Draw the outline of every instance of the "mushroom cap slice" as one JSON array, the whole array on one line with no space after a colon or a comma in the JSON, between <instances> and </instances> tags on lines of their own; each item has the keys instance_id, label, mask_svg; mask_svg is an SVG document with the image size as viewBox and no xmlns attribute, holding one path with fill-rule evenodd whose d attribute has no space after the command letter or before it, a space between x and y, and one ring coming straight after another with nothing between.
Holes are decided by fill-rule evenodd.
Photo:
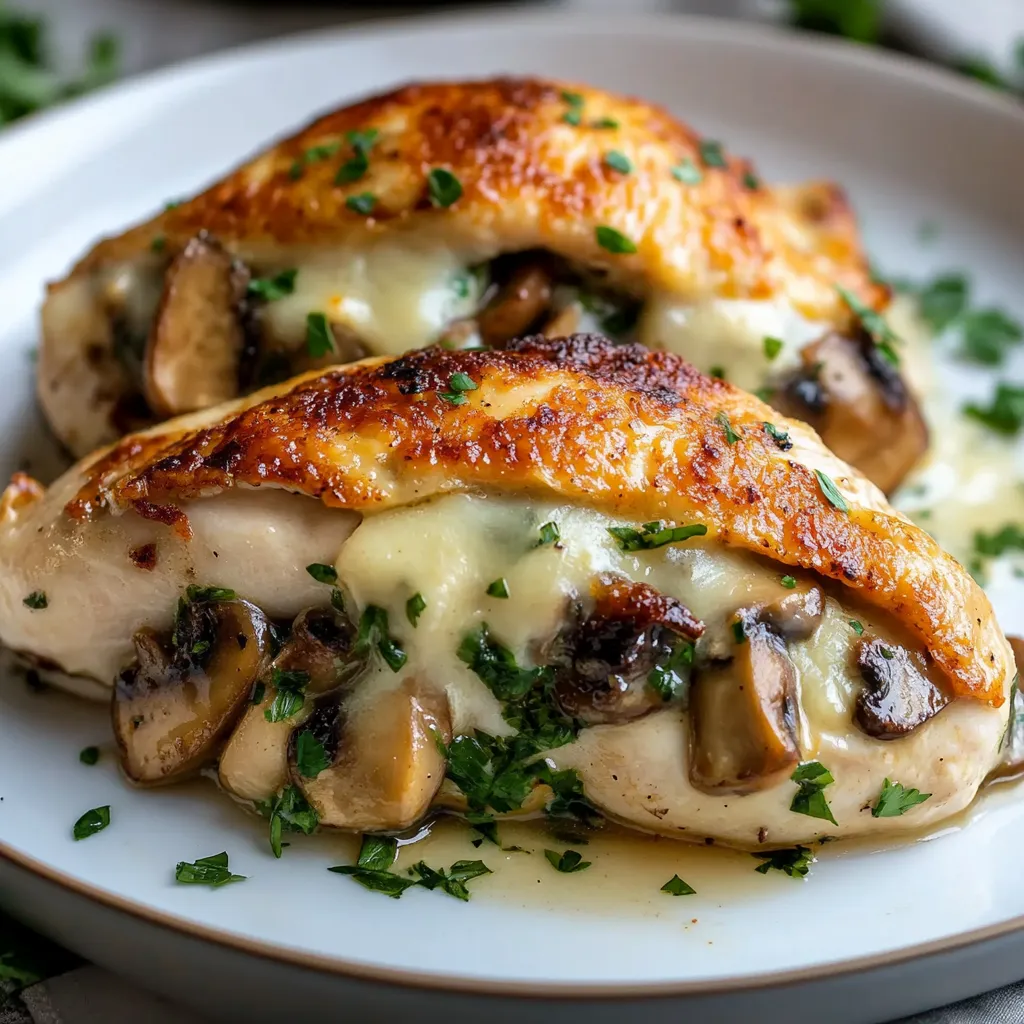
<instances>
[{"instance_id":1,"label":"mushroom cap slice","mask_svg":"<svg viewBox=\"0 0 1024 1024\"><path fill-rule=\"evenodd\" d=\"M906 648L875 637L862 637L856 647L856 660L865 685L856 702L855 721L861 730L877 739L897 739L908 734L936 714L949 703L950 697L930 678L923 657L910 653Z\"/></svg>"},{"instance_id":2,"label":"mushroom cap slice","mask_svg":"<svg viewBox=\"0 0 1024 1024\"><path fill-rule=\"evenodd\" d=\"M262 701L248 707L221 754L218 769L219 782L226 790L243 800L268 800L289 782L288 745L292 733L309 715L313 705L307 700L301 710L281 721L269 721L266 714L278 692L272 681L276 672L303 672L308 678L302 690L307 694L318 694L347 685L365 669L366 657L354 653L356 630L346 615L333 608L311 608L300 613L294 621L290 635L265 675Z\"/></svg>"},{"instance_id":3,"label":"mushroom cap slice","mask_svg":"<svg viewBox=\"0 0 1024 1024\"><path fill-rule=\"evenodd\" d=\"M917 403L896 369L888 362L872 339L863 332L855 338L833 332L801 350L802 369L772 399L772 404L786 414L810 423L824 442L839 458L856 466L884 492L892 492L928 448L928 430Z\"/></svg>"},{"instance_id":4,"label":"mushroom cap slice","mask_svg":"<svg viewBox=\"0 0 1024 1024\"><path fill-rule=\"evenodd\" d=\"M238 718L268 657L270 633L267 621L259 609L243 600L220 602L192 602L182 607L171 643L165 644L153 631L143 630L135 636L136 662L121 673L115 684L112 708L113 725L125 773L135 782L149 784L171 781L193 771L215 757L223 737Z\"/></svg>"},{"instance_id":5,"label":"mushroom cap slice","mask_svg":"<svg viewBox=\"0 0 1024 1024\"><path fill-rule=\"evenodd\" d=\"M479 312L476 319L480 336L484 344L494 347L500 346L510 339L527 333L532 325L549 309L551 303L553 279L550 273L538 263L526 263L515 269L508 280L491 302Z\"/></svg>"},{"instance_id":6,"label":"mushroom cap slice","mask_svg":"<svg viewBox=\"0 0 1024 1024\"><path fill-rule=\"evenodd\" d=\"M784 640L800 641L809 639L821 623L824 613L825 603L823 591L818 587L811 585L803 585L785 595L758 608L753 614L757 621L764 624L772 632Z\"/></svg>"},{"instance_id":7,"label":"mushroom cap slice","mask_svg":"<svg viewBox=\"0 0 1024 1024\"><path fill-rule=\"evenodd\" d=\"M164 291L145 352L143 380L145 398L153 412L161 418L191 412L231 399L240 394L243 356L246 346L245 303L250 273L205 233L193 238L171 264L165 279Z\"/></svg>"},{"instance_id":8,"label":"mushroom cap slice","mask_svg":"<svg viewBox=\"0 0 1024 1024\"><path fill-rule=\"evenodd\" d=\"M690 781L695 787L710 792L751 792L770 787L789 774L800 760L792 722L792 709L795 698L796 673L782 643L764 624L747 625L745 641L736 645L733 658L727 665L707 668L696 673L690 691Z\"/></svg>"},{"instance_id":9,"label":"mushroom cap slice","mask_svg":"<svg viewBox=\"0 0 1024 1024\"><path fill-rule=\"evenodd\" d=\"M446 744L451 740L450 716L445 696L416 677L409 677L393 689L357 694L361 699L348 699L339 690L319 698L305 725L295 730L288 751L292 779L316 811L322 826L357 831L386 831L407 828L425 815L445 776L446 763L438 745L438 737ZM304 731L323 747L329 765L313 778L303 776L297 754Z\"/></svg>"}]
</instances>

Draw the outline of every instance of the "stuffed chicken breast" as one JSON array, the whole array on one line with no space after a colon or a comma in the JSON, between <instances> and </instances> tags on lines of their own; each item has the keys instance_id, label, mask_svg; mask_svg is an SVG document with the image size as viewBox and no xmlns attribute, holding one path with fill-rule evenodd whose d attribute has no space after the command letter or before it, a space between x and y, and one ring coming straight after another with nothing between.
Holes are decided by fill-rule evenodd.
<instances>
[{"instance_id":1,"label":"stuffed chicken breast","mask_svg":"<svg viewBox=\"0 0 1024 1024\"><path fill-rule=\"evenodd\" d=\"M999 759L1014 671L1012 653L979 586L929 536L890 508L877 488L827 450L813 432L724 381L705 377L674 355L583 335L511 342L504 351L427 350L330 369L131 437L81 463L47 490L19 475L4 496L0 529L0 637L64 683L108 697L127 775L140 783L168 782L211 764L230 794L290 813L289 822L356 830L401 830L439 807L474 814L599 812L638 829L684 838L712 837L745 847L922 827L963 809Z\"/></svg>"},{"instance_id":2,"label":"stuffed chicken breast","mask_svg":"<svg viewBox=\"0 0 1024 1024\"><path fill-rule=\"evenodd\" d=\"M332 112L244 165L193 199L172 205L152 220L98 244L46 298L38 383L42 404L58 436L79 456L138 426L228 400L295 373L373 354L395 354L441 340L447 347L499 346L531 330L559 336L582 329L681 353L702 370L765 393L779 409L812 423L830 447L888 492L901 480L927 446L926 429L897 366L899 355L878 315L889 295L869 274L851 209L835 184L768 187L751 167L649 104L584 87L542 80L506 80L414 85Z\"/></svg>"}]
</instances>

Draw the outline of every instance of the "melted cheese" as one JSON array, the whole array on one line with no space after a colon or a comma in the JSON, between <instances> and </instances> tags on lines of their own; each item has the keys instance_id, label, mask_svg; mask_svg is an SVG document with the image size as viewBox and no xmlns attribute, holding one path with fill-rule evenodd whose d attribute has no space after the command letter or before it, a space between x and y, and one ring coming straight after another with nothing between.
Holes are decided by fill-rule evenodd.
<instances>
[{"instance_id":1,"label":"melted cheese","mask_svg":"<svg viewBox=\"0 0 1024 1024\"><path fill-rule=\"evenodd\" d=\"M478 279L465 271L466 260L444 246L416 246L411 239L408 245L381 244L358 251L315 253L299 263L294 293L265 306L264 321L272 338L286 348L296 349L305 343L307 314L319 310L342 332L356 337L372 354L398 354L436 342L451 321L473 314L480 300Z\"/></svg>"},{"instance_id":2,"label":"melted cheese","mask_svg":"<svg viewBox=\"0 0 1024 1024\"><path fill-rule=\"evenodd\" d=\"M640 326L640 341L651 348L662 349L681 355L705 373L722 370L729 381L746 390L757 390L773 377L800 365L799 349L829 330L829 325L808 320L784 301L772 301L713 299L694 304L669 294L657 294L646 303ZM765 351L764 337L775 338L783 342L781 350L771 359Z\"/></svg>"}]
</instances>

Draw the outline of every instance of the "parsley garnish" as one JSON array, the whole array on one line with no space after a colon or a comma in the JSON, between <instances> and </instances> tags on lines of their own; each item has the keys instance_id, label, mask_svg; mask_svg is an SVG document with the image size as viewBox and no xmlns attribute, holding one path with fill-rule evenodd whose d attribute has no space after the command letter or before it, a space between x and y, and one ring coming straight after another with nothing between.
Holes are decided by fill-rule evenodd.
<instances>
[{"instance_id":1,"label":"parsley garnish","mask_svg":"<svg viewBox=\"0 0 1024 1024\"><path fill-rule=\"evenodd\" d=\"M379 133L376 128L361 130L354 130L346 133L346 140L353 150L353 154L339 169L334 180L336 185L348 184L358 180L364 176L369 166L369 153L376 141Z\"/></svg>"},{"instance_id":2,"label":"parsley garnish","mask_svg":"<svg viewBox=\"0 0 1024 1024\"><path fill-rule=\"evenodd\" d=\"M506 701L522 699L544 675L546 670L542 668L522 669L518 666L513 652L493 639L486 623L481 623L476 629L464 636L457 650L457 656L483 681L499 700Z\"/></svg>"},{"instance_id":3,"label":"parsley garnish","mask_svg":"<svg viewBox=\"0 0 1024 1024\"><path fill-rule=\"evenodd\" d=\"M339 150L341 145L340 141L332 141L311 147L305 150L298 159L294 161L289 170L289 176L293 181L300 178L306 165L327 160Z\"/></svg>"},{"instance_id":4,"label":"parsley garnish","mask_svg":"<svg viewBox=\"0 0 1024 1024\"><path fill-rule=\"evenodd\" d=\"M974 535L974 549L979 555L987 557L998 557L1012 550L1024 550L1024 530L1018 524L1007 524L995 533L987 534L977 530Z\"/></svg>"},{"instance_id":5,"label":"parsley garnish","mask_svg":"<svg viewBox=\"0 0 1024 1024\"><path fill-rule=\"evenodd\" d=\"M405 608L407 619L413 627L416 627L419 618L427 606L426 602L421 593L418 592L407 600Z\"/></svg>"},{"instance_id":6,"label":"parsley garnish","mask_svg":"<svg viewBox=\"0 0 1024 1024\"><path fill-rule=\"evenodd\" d=\"M608 528L608 532L617 540L621 549L626 552L655 549L668 544L683 542L697 536L707 535L707 527L703 524L694 524L666 528L660 520L644 523L640 531L630 527L618 527Z\"/></svg>"},{"instance_id":7,"label":"parsley garnish","mask_svg":"<svg viewBox=\"0 0 1024 1024\"><path fill-rule=\"evenodd\" d=\"M407 661L406 653L394 638L390 635L387 611L379 606L368 605L361 616L354 651L358 653L366 653L374 646L392 671L397 673Z\"/></svg>"},{"instance_id":8,"label":"parsley garnish","mask_svg":"<svg viewBox=\"0 0 1024 1024\"><path fill-rule=\"evenodd\" d=\"M248 287L248 294L261 298L266 301L276 301L294 292L295 282L298 273L297 269L287 269L272 277L264 278L255 278L250 281Z\"/></svg>"},{"instance_id":9,"label":"parsley garnish","mask_svg":"<svg viewBox=\"0 0 1024 1024\"><path fill-rule=\"evenodd\" d=\"M307 803L300 790L293 784L288 784L275 797L268 801L257 801L254 805L257 811L269 819L270 825L269 839L271 848L276 858L282 857L282 831L301 832L308 835L313 833L318 825L318 816L315 810Z\"/></svg>"},{"instance_id":10,"label":"parsley garnish","mask_svg":"<svg viewBox=\"0 0 1024 1024\"><path fill-rule=\"evenodd\" d=\"M462 195L463 191L461 183L455 175L443 168L433 168L428 175L428 190L430 199L434 206L444 208L452 206Z\"/></svg>"},{"instance_id":11,"label":"parsley garnish","mask_svg":"<svg viewBox=\"0 0 1024 1024\"><path fill-rule=\"evenodd\" d=\"M543 546L557 543L560 539L560 533L558 525L554 521L543 524L539 528L539 539L536 546Z\"/></svg>"},{"instance_id":12,"label":"parsley garnish","mask_svg":"<svg viewBox=\"0 0 1024 1024\"><path fill-rule=\"evenodd\" d=\"M767 421L763 423L766 432L772 439L780 450L785 451L791 450L793 446L789 433L781 430L772 423Z\"/></svg>"},{"instance_id":13,"label":"parsley garnish","mask_svg":"<svg viewBox=\"0 0 1024 1024\"><path fill-rule=\"evenodd\" d=\"M661 887L660 891L675 896L681 896L695 894L696 890L689 885L676 874L672 878Z\"/></svg>"},{"instance_id":14,"label":"parsley garnish","mask_svg":"<svg viewBox=\"0 0 1024 1024\"><path fill-rule=\"evenodd\" d=\"M186 589L186 598L188 602L209 603L227 602L237 600L237 594L233 589L214 586L188 585Z\"/></svg>"},{"instance_id":15,"label":"parsley garnish","mask_svg":"<svg viewBox=\"0 0 1024 1024\"><path fill-rule=\"evenodd\" d=\"M162 253L166 248L167 240L164 235L157 235L151 240L150 249L153 253L158 254Z\"/></svg>"},{"instance_id":16,"label":"parsley garnish","mask_svg":"<svg viewBox=\"0 0 1024 1024\"><path fill-rule=\"evenodd\" d=\"M346 200L346 207L355 212L362 215L371 215L377 203L377 197L372 192L364 192L350 196Z\"/></svg>"},{"instance_id":17,"label":"parsley garnish","mask_svg":"<svg viewBox=\"0 0 1024 1024\"><path fill-rule=\"evenodd\" d=\"M814 859L810 849L801 845L795 847L760 853L754 853L753 856L765 862L754 869L759 873L766 874L772 869L780 871L794 878L804 877L808 874L810 866Z\"/></svg>"},{"instance_id":18,"label":"parsley garnish","mask_svg":"<svg viewBox=\"0 0 1024 1024\"><path fill-rule=\"evenodd\" d=\"M916 789L907 789L899 783L893 783L886 777L883 781L883 787L878 799L871 812L873 817L890 817L901 816L907 811L930 798L931 794L923 793Z\"/></svg>"},{"instance_id":19,"label":"parsley garnish","mask_svg":"<svg viewBox=\"0 0 1024 1024\"><path fill-rule=\"evenodd\" d=\"M490 583L486 590L487 595L497 598L504 599L509 599L509 590L506 578L499 578Z\"/></svg>"},{"instance_id":20,"label":"parsley garnish","mask_svg":"<svg viewBox=\"0 0 1024 1024\"><path fill-rule=\"evenodd\" d=\"M744 622L740 619L733 620L733 622L731 627L735 644L739 644L746 642L746 634Z\"/></svg>"},{"instance_id":21,"label":"parsley garnish","mask_svg":"<svg viewBox=\"0 0 1024 1024\"><path fill-rule=\"evenodd\" d=\"M81 763L91 766L97 764L100 754L98 747L94 746L90 746L81 750L79 757Z\"/></svg>"},{"instance_id":22,"label":"parsley garnish","mask_svg":"<svg viewBox=\"0 0 1024 1024\"><path fill-rule=\"evenodd\" d=\"M748 170L744 172L742 180L745 187L751 190L757 190L760 186L760 179L752 172Z\"/></svg>"},{"instance_id":23,"label":"parsley garnish","mask_svg":"<svg viewBox=\"0 0 1024 1024\"><path fill-rule=\"evenodd\" d=\"M810 30L844 37L862 43L874 43L878 41L881 24L882 5L880 0L790 0L791 20L796 26Z\"/></svg>"},{"instance_id":24,"label":"parsley garnish","mask_svg":"<svg viewBox=\"0 0 1024 1024\"><path fill-rule=\"evenodd\" d=\"M726 380L727 376L725 368L719 365L711 366L708 372L710 377L721 380Z\"/></svg>"},{"instance_id":25,"label":"parsley garnish","mask_svg":"<svg viewBox=\"0 0 1024 1024\"><path fill-rule=\"evenodd\" d=\"M22 600L23 605L33 610L41 610L48 607L48 599L46 593L42 591L34 591Z\"/></svg>"},{"instance_id":26,"label":"parsley garnish","mask_svg":"<svg viewBox=\"0 0 1024 1024\"><path fill-rule=\"evenodd\" d=\"M567 850L560 855L555 851L545 848L544 853L546 858L557 871L564 873L572 873L584 870L593 862L583 861L581 854L574 850Z\"/></svg>"},{"instance_id":27,"label":"parsley garnish","mask_svg":"<svg viewBox=\"0 0 1024 1024\"><path fill-rule=\"evenodd\" d=\"M299 773L303 778L314 779L330 766L330 760L323 745L309 729L300 731L296 739L296 765Z\"/></svg>"},{"instance_id":28,"label":"parsley garnish","mask_svg":"<svg viewBox=\"0 0 1024 1024\"><path fill-rule=\"evenodd\" d=\"M969 285L964 275L955 273L940 275L922 289L917 296L920 315L936 333L940 333L953 323L965 310L969 296Z\"/></svg>"},{"instance_id":29,"label":"parsley garnish","mask_svg":"<svg viewBox=\"0 0 1024 1024\"><path fill-rule=\"evenodd\" d=\"M849 624L854 631L858 636L862 636L864 632L864 627L862 623L857 620L849 620Z\"/></svg>"},{"instance_id":30,"label":"parsley garnish","mask_svg":"<svg viewBox=\"0 0 1024 1024\"><path fill-rule=\"evenodd\" d=\"M873 340L879 353L893 366L899 366L899 357L894 347L900 342L881 314L865 304L849 291L841 286L835 285L836 290L846 304L854 314L862 327Z\"/></svg>"},{"instance_id":31,"label":"parsley garnish","mask_svg":"<svg viewBox=\"0 0 1024 1024\"><path fill-rule=\"evenodd\" d=\"M702 162L706 167L727 168L727 161L721 143L713 140L702 140L699 145L699 151Z\"/></svg>"},{"instance_id":32,"label":"parsley garnish","mask_svg":"<svg viewBox=\"0 0 1024 1024\"><path fill-rule=\"evenodd\" d=\"M716 422L722 427L728 444L733 445L739 440L739 436L733 428L728 415L724 410L718 412L715 418Z\"/></svg>"},{"instance_id":33,"label":"parsley garnish","mask_svg":"<svg viewBox=\"0 0 1024 1024\"><path fill-rule=\"evenodd\" d=\"M785 575L780 578L781 585L787 589L795 589L797 585L797 581L792 575Z\"/></svg>"},{"instance_id":34,"label":"parsley garnish","mask_svg":"<svg viewBox=\"0 0 1024 1024\"><path fill-rule=\"evenodd\" d=\"M688 641L679 641L664 664L656 664L648 674L646 682L661 698L663 702L668 702L684 694L688 688L694 657L694 644Z\"/></svg>"},{"instance_id":35,"label":"parsley garnish","mask_svg":"<svg viewBox=\"0 0 1024 1024\"><path fill-rule=\"evenodd\" d=\"M109 826L111 818L109 804L86 811L76 822L73 827L73 837L76 841L85 839L103 830Z\"/></svg>"},{"instance_id":36,"label":"parsley garnish","mask_svg":"<svg viewBox=\"0 0 1024 1024\"><path fill-rule=\"evenodd\" d=\"M314 358L321 358L334 350L334 340L332 330L325 314L321 312L311 312L307 315L306 326L306 342L308 354Z\"/></svg>"},{"instance_id":37,"label":"parsley garnish","mask_svg":"<svg viewBox=\"0 0 1024 1024\"><path fill-rule=\"evenodd\" d=\"M609 117L604 117L593 120L589 124L589 128L600 130L616 129L620 126L618 121Z\"/></svg>"},{"instance_id":38,"label":"parsley garnish","mask_svg":"<svg viewBox=\"0 0 1024 1024\"><path fill-rule=\"evenodd\" d=\"M175 871L175 879L178 883L206 885L215 888L238 881L246 880L246 876L231 873L229 866L229 857L225 851L212 856L198 859L194 862L178 862Z\"/></svg>"},{"instance_id":39,"label":"parsley garnish","mask_svg":"<svg viewBox=\"0 0 1024 1024\"><path fill-rule=\"evenodd\" d=\"M837 509L842 512L848 514L849 512L849 507L845 498L828 475L819 470L815 469L814 474L821 490L826 499Z\"/></svg>"},{"instance_id":40,"label":"parsley garnish","mask_svg":"<svg viewBox=\"0 0 1024 1024\"><path fill-rule=\"evenodd\" d=\"M964 359L989 366L1000 365L1005 361L1009 348L1020 344L1024 335L1024 330L1019 322L1012 319L999 309L990 308L965 313L961 319L961 345L957 353Z\"/></svg>"},{"instance_id":41,"label":"parsley garnish","mask_svg":"<svg viewBox=\"0 0 1024 1024\"><path fill-rule=\"evenodd\" d=\"M305 689L311 679L309 673L301 670L286 671L274 668L271 673L271 685L275 687L276 692L270 705L264 712L265 719L270 723L286 721L300 711L304 705Z\"/></svg>"},{"instance_id":42,"label":"parsley garnish","mask_svg":"<svg viewBox=\"0 0 1024 1024\"><path fill-rule=\"evenodd\" d=\"M477 390L478 386L469 375L463 372L456 372L449 377L449 391L438 391L439 397L454 405L465 404L468 400L464 392Z\"/></svg>"},{"instance_id":43,"label":"parsley garnish","mask_svg":"<svg viewBox=\"0 0 1024 1024\"><path fill-rule=\"evenodd\" d=\"M677 180L685 184L692 185L697 185L701 183L703 179L703 174L699 167L688 157L671 169L672 176Z\"/></svg>"},{"instance_id":44,"label":"parsley garnish","mask_svg":"<svg viewBox=\"0 0 1024 1024\"><path fill-rule=\"evenodd\" d=\"M562 91L561 98L571 108L562 116L562 121L573 126L577 126L581 123L584 98L578 93L567 91Z\"/></svg>"},{"instance_id":45,"label":"parsley garnish","mask_svg":"<svg viewBox=\"0 0 1024 1024\"><path fill-rule=\"evenodd\" d=\"M595 230L597 243L604 249L614 254L632 254L637 252L637 246L632 240L614 228L604 225L598 225Z\"/></svg>"},{"instance_id":46,"label":"parsley garnish","mask_svg":"<svg viewBox=\"0 0 1024 1024\"><path fill-rule=\"evenodd\" d=\"M322 563L312 563L306 566L307 573L316 581L324 584L335 585L338 579L338 575L334 566Z\"/></svg>"},{"instance_id":47,"label":"parsley garnish","mask_svg":"<svg viewBox=\"0 0 1024 1024\"><path fill-rule=\"evenodd\" d=\"M975 403L967 403L962 407L965 415L976 420L992 430L1005 435L1014 435L1019 433L1024 423L1024 386L1019 386L1004 382L998 382L988 407Z\"/></svg>"},{"instance_id":48,"label":"parsley garnish","mask_svg":"<svg viewBox=\"0 0 1024 1024\"><path fill-rule=\"evenodd\" d=\"M799 787L792 800L790 810L794 812L829 821L834 825L838 824L824 795L823 790L834 782L834 777L818 760L799 765L790 777Z\"/></svg>"},{"instance_id":49,"label":"parsley garnish","mask_svg":"<svg viewBox=\"0 0 1024 1024\"><path fill-rule=\"evenodd\" d=\"M620 151L616 150L611 150L606 153L604 157L604 162L606 166L622 174L627 175L633 170L633 165L627 156Z\"/></svg>"},{"instance_id":50,"label":"parsley garnish","mask_svg":"<svg viewBox=\"0 0 1024 1024\"><path fill-rule=\"evenodd\" d=\"M764 353L768 361L773 361L779 354L784 346L783 340L772 336L764 336L763 341Z\"/></svg>"},{"instance_id":51,"label":"parsley garnish","mask_svg":"<svg viewBox=\"0 0 1024 1024\"><path fill-rule=\"evenodd\" d=\"M470 894L465 883L473 878L492 873L481 860L470 861L463 860L452 864L447 873L442 869L432 869L422 861L413 865L412 869L419 877L418 884L430 890L439 889L447 894L465 902L469 900Z\"/></svg>"}]
</instances>

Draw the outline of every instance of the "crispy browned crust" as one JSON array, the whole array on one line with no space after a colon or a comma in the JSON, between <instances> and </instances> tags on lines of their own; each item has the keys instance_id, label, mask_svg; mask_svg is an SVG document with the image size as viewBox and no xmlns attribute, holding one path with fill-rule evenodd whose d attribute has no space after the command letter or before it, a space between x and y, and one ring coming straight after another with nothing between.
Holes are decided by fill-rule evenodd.
<instances>
[{"instance_id":1,"label":"crispy browned crust","mask_svg":"<svg viewBox=\"0 0 1024 1024\"><path fill-rule=\"evenodd\" d=\"M74 272L147 254L154 238L160 237L168 254L178 251L200 230L209 231L234 254L261 263L291 259L288 251L335 245L358 249L384 237L417 235L482 253L544 247L585 264L606 266L613 281L641 295L660 287L681 295L766 298L782 293L805 315L843 325L850 319L833 286L842 284L876 307L886 302L887 290L871 281L851 210L839 187L828 183L774 189L758 183L749 162L730 156L727 168L709 166L700 154L700 136L652 104L579 85L542 80L509 78L486 81L415 84L331 112L247 163L198 196L121 235L99 243ZM353 153L347 132L379 130L364 177L339 187L334 176ZM452 171L462 184L463 197L448 209L434 209L428 196L427 173L437 166ZM597 225L612 225L638 244L638 254L610 256L594 239ZM703 181L695 186L678 181L671 172L687 158L703 170ZM347 197L372 192L378 201L371 218L346 208ZM613 148L627 155L635 169L623 175L604 161ZM337 145L338 149L321 160L303 160L311 148ZM564 121L570 109L581 111L578 126ZM566 101L568 92L583 98L578 109ZM617 127L596 127L604 118Z\"/></svg>"},{"instance_id":2,"label":"crispy browned crust","mask_svg":"<svg viewBox=\"0 0 1024 1024\"><path fill-rule=\"evenodd\" d=\"M427 349L394 360L375 359L298 379L287 386L212 412L204 428L173 420L160 431L128 438L84 468L86 482L66 510L79 519L133 507L145 514L234 486L278 486L317 497L327 505L372 512L446 493L483 488L590 505L629 519L706 523L709 539L818 573L856 592L861 599L896 616L948 678L953 692L1001 704L1007 655L987 599L968 574L923 531L874 500L851 500L848 515L828 502L811 470L794 459L800 449L782 450L764 429L766 419L789 427L809 458L818 452L838 466L849 493L858 491L864 480L829 455L806 427L781 418L760 401L720 380L705 377L676 356L632 346L616 347L598 336L581 335L566 339L524 339L505 352ZM444 399L454 373L467 373L478 386L461 406ZM730 444L720 416L724 412L739 439Z\"/></svg>"}]
</instances>

